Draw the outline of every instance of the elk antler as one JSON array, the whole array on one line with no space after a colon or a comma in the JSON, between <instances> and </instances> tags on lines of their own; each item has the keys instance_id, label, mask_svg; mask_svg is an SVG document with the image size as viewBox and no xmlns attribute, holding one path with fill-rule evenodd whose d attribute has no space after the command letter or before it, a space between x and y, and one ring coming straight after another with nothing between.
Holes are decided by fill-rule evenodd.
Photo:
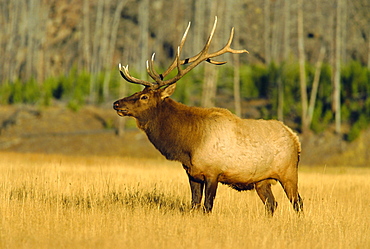
<instances>
[{"instance_id":1,"label":"elk antler","mask_svg":"<svg viewBox=\"0 0 370 249\"><path fill-rule=\"evenodd\" d=\"M227 62L221 62L210 59L228 52L235 54L246 53L250 53L246 50L236 50L231 48L230 46L232 42L234 34L234 28L231 29L231 33L229 39L227 43L223 48L216 52L212 53L208 53L209 48L217 25L217 17L216 15L212 30L204 47L198 54L192 57L182 60L180 59L180 55L187 36L188 32L190 28L190 21L181 40L180 44L177 49L176 57L167 70L161 74L157 73L154 68L154 59L155 53L153 53L151 60L146 62L147 74L156 82L151 82L143 80L138 79L130 75L128 69L128 64L126 67L119 65L119 69L122 76L126 81L137 84L140 84L153 89L157 89L164 86L176 83L180 79L187 73L201 63L201 62L206 61L212 64L219 65L225 64ZM169 73L173 71L176 66L178 74L171 79L165 80L164 79ZM189 66L183 69L180 66L186 64L190 64Z\"/></svg>"}]
</instances>

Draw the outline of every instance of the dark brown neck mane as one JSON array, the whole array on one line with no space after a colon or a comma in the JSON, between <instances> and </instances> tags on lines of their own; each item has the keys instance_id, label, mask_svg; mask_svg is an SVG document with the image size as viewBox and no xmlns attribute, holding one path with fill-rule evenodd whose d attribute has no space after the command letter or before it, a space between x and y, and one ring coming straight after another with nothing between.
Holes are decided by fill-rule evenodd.
<instances>
[{"instance_id":1,"label":"dark brown neck mane","mask_svg":"<svg viewBox=\"0 0 370 249\"><path fill-rule=\"evenodd\" d=\"M157 106L146 113L143 117L137 118L138 127L144 131L151 142L168 160L176 160L188 165L190 162L190 157L193 150L196 149L198 143L202 137L204 132L201 127L205 127L202 124L202 116L206 116L210 109L195 107L190 107L177 102L170 98L166 98Z\"/></svg>"}]
</instances>

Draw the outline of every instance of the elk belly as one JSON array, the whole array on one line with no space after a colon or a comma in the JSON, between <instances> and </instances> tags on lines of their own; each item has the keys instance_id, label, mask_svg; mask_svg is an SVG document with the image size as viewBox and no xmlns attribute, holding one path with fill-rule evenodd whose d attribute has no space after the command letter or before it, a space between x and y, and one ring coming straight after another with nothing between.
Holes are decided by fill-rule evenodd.
<instances>
[{"instance_id":1,"label":"elk belly","mask_svg":"<svg viewBox=\"0 0 370 249\"><path fill-rule=\"evenodd\" d=\"M260 153L256 153L253 149L249 150L245 150L243 154L236 155L230 160L225 161L220 164L222 171L219 177L219 182L225 182L229 184L233 184L240 183L247 184L254 183L273 176L273 157L267 155L261 156Z\"/></svg>"},{"instance_id":2,"label":"elk belly","mask_svg":"<svg viewBox=\"0 0 370 249\"><path fill-rule=\"evenodd\" d=\"M238 139L232 139L224 134L224 135L216 137L203 144L202 149L198 150L197 151L193 158L193 165L192 169L193 173L201 174L202 173L215 175L219 175L219 181L227 184L240 183L247 184L256 182L267 178L271 178L273 170L274 152L274 148L267 144L258 144L257 142L245 141L241 143L235 142Z\"/></svg>"}]
</instances>

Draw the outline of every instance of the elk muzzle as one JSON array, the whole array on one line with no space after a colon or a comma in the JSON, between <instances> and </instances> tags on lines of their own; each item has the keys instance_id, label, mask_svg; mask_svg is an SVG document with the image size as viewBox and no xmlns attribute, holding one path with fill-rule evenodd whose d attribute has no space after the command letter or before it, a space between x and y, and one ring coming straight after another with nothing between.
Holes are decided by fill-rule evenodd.
<instances>
[{"instance_id":1,"label":"elk muzzle","mask_svg":"<svg viewBox=\"0 0 370 249\"><path fill-rule=\"evenodd\" d=\"M113 102L113 109L116 110L117 114L120 116L130 116L128 109L120 104L120 100Z\"/></svg>"}]
</instances>

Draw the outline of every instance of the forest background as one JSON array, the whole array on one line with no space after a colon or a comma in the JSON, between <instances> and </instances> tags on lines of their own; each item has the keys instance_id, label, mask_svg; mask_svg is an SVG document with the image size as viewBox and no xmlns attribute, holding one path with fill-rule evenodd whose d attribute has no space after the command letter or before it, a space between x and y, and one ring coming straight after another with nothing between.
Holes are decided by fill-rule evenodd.
<instances>
[{"instance_id":1,"label":"forest background","mask_svg":"<svg viewBox=\"0 0 370 249\"><path fill-rule=\"evenodd\" d=\"M139 86L128 84L120 78L117 68L118 63L128 64L133 75L147 80L145 62L154 51L157 71L165 69L171 62L186 26L191 20L191 28L182 54L183 58L192 56L199 52L204 45L215 17L218 16L218 24L211 48L215 50L221 48L229 36L232 26L236 30L232 48L247 49L251 54L235 55L224 55L219 59L228 61L227 65L219 66L205 64L200 66L180 81L174 98L188 105L225 107L245 118L276 118L282 120L302 134L318 133L329 130L349 141L356 139L362 130L368 127L370 120L370 3L366 0L315 0L311 1L275 0L238 0L228 1L204 0L200 1L190 0L167 1L163 0L106 0L102 1L78 0L44 0L10 1L0 0L0 56L2 63L0 70L0 101L2 105L23 104L38 106L52 106L61 103L76 111L85 105L109 106L115 100L139 90Z\"/></svg>"}]
</instances>

